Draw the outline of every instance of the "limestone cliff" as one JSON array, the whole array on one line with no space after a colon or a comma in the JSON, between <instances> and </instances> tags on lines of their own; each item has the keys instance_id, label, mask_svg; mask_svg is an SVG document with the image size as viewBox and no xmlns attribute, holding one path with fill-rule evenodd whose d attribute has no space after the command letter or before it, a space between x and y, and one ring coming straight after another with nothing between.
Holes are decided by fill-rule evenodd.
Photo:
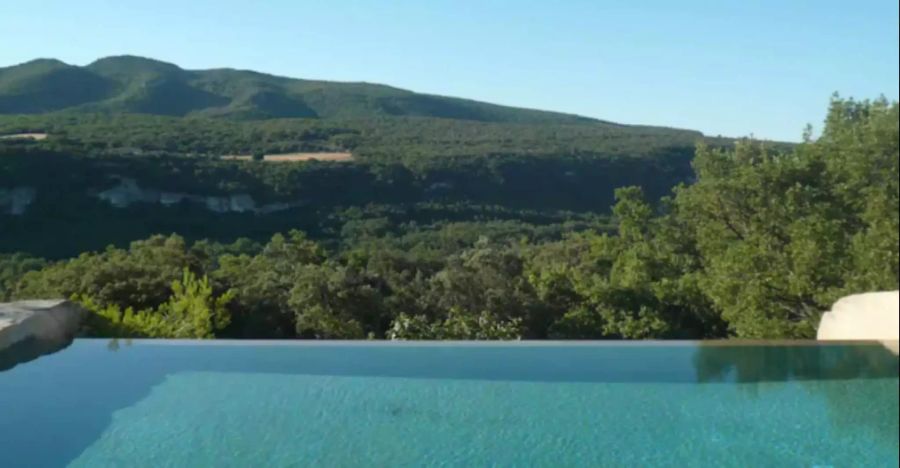
<instances>
[{"instance_id":1,"label":"limestone cliff","mask_svg":"<svg viewBox=\"0 0 900 468\"><path fill-rule=\"evenodd\" d=\"M28 206L32 204L36 196L36 189L26 186L18 186L20 187L4 188L0 187L0 213L14 215L23 215L27 210Z\"/></svg>"},{"instance_id":2,"label":"limestone cliff","mask_svg":"<svg viewBox=\"0 0 900 468\"><path fill-rule=\"evenodd\" d=\"M140 187L134 179L121 177L117 185L101 192L97 193L97 197L118 208L124 208L137 203L154 203L167 207L186 202L200 206L217 213L248 213L265 214L288 209L302 205L304 202L299 200L295 201L264 204L257 204L253 197L248 194L240 193L221 196L164 191L152 188Z\"/></svg>"}]
</instances>

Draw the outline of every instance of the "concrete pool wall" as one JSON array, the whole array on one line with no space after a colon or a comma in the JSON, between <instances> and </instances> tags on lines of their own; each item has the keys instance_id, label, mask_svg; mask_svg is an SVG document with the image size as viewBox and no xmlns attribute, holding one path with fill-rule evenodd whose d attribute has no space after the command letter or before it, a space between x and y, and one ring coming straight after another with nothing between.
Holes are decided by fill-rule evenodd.
<instances>
[{"instance_id":1,"label":"concrete pool wall","mask_svg":"<svg viewBox=\"0 0 900 468\"><path fill-rule=\"evenodd\" d=\"M896 355L899 351L898 340L900 340L900 291L890 291L869 293L847 296L842 298L833 305L831 310L823 314L818 329L817 340L872 340L881 342Z\"/></svg>"}]
</instances>

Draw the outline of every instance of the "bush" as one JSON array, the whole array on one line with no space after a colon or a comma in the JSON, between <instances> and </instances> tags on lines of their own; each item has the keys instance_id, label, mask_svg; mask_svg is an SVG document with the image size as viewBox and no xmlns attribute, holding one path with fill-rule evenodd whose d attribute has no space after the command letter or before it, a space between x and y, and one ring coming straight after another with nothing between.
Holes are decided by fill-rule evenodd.
<instances>
[{"instance_id":1,"label":"bush","mask_svg":"<svg viewBox=\"0 0 900 468\"><path fill-rule=\"evenodd\" d=\"M181 280L172 282L172 294L167 302L157 308L135 311L132 307L122 308L116 304L102 305L90 296L77 294L73 299L81 304L90 313L87 323L87 334L91 336L116 337L179 338L189 338L206 339L215 338L215 333L229 324L230 318L226 306L233 296L231 290L215 298L207 277L198 279L195 274L185 269Z\"/></svg>"}]
</instances>

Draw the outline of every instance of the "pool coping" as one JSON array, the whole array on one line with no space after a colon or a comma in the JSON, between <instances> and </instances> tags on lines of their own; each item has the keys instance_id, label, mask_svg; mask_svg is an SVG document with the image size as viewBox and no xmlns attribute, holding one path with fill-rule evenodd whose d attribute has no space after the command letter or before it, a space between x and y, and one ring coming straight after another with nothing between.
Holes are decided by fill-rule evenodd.
<instances>
[{"instance_id":1,"label":"pool coping","mask_svg":"<svg viewBox=\"0 0 900 468\"><path fill-rule=\"evenodd\" d=\"M290 339L278 340L256 339L170 339L134 338L86 338L75 338L79 341L120 341L145 345L236 346L289 346L312 347L318 346L393 347L521 347L646 347L709 346L804 346L819 347L857 345L884 346L885 342L877 340L829 340L825 341L813 340L677 340L316 340Z\"/></svg>"}]
</instances>

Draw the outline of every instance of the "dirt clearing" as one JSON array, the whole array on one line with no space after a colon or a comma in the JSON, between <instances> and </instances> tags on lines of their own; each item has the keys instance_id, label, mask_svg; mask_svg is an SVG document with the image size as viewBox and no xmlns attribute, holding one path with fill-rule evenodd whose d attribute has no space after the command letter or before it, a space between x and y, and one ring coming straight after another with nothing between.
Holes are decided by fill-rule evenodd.
<instances>
[{"instance_id":1,"label":"dirt clearing","mask_svg":"<svg viewBox=\"0 0 900 468\"><path fill-rule=\"evenodd\" d=\"M39 141L37 140L43 140L47 138L48 134L44 133L20 133L18 134L0 135L0 139L27 139Z\"/></svg>"},{"instance_id":2,"label":"dirt clearing","mask_svg":"<svg viewBox=\"0 0 900 468\"><path fill-rule=\"evenodd\" d=\"M267 162L281 162L304 161L314 160L325 161L348 161L352 160L352 154L348 152L310 152L305 153L266 154L262 159ZM224 155L220 159L229 160L253 160L252 156L248 155Z\"/></svg>"}]
</instances>

